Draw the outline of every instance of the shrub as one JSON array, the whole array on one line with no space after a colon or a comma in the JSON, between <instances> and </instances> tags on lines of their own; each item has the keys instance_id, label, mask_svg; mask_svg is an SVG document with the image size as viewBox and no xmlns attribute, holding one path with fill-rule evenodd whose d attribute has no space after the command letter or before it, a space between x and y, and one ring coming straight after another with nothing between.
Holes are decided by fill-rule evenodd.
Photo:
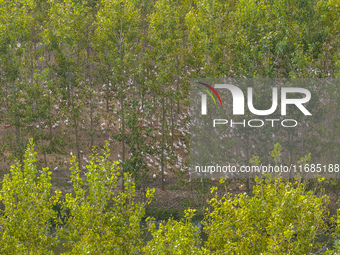
<instances>
[{"instance_id":1,"label":"shrub","mask_svg":"<svg viewBox=\"0 0 340 255\"><path fill-rule=\"evenodd\" d=\"M53 245L57 242L57 238L47 233L51 230L53 221L56 219L57 213L53 210L53 206L58 202L61 193L57 191L55 195L51 195L51 173L48 168L44 168L40 171L37 170L33 141L30 138L28 146L24 155L23 165L18 162L11 166L10 173L5 175L2 184L2 188L0 194L0 200L4 205L4 210L0 216L0 248L1 254L53 254L50 250Z\"/></svg>"},{"instance_id":2,"label":"shrub","mask_svg":"<svg viewBox=\"0 0 340 255\"><path fill-rule=\"evenodd\" d=\"M326 206L328 202L328 196L317 197L312 191L306 191L304 184L297 181L293 184L289 182L285 183L281 179L271 180L256 179L256 184L253 188L253 197L246 194L240 194L233 197L230 193L219 199L216 196L209 201L211 208L206 210L205 230L209 236L206 246L217 254L224 252L236 254L275 253L306 254L316 250L321 244L316 242L318 235L324 234L327 229L326 218L328 216Z\"/></svg>"},{"instance_id":3,"label":"shrub","mask_svg":"<svg viewBox=\"0 0 340 255\"><path fill-rule=\"evenodd\" d=\"M184 219L180 221L176 221L170 218L166 224L160 223L158 231L156 228L154 223L150 224L150 230L153 237L143 248L143 254L155 254L159 255L176 254L180 255L183 254L191 254L195 255L200 254L208 254L208 250L199 247L201 245L199 236L198 227L194 226L191 220L194 215L195 210L187 209L185 213Z\"/></svg>"},{"instance_id":4,"label":"shrub","mask_svg":"<svg viewBox=\"0 0 340 255\"><path fill-rule=\"evenodd\" d=\"M70 169L74 189L74 193L67 193L65 199L64 210L68 212L68 217L64 228L60 230L60 236L65 240L69 240L65 245L69 247L70 251L64 254L137 254L142 244L140 237L140 224L141 220L144 215L144 204L135 203L134 197L135 195L135 184L133 183L129 174L124 174L124 184L125 188L124 192L117 192L117 184L119 173L117 171L119 162L110 162L108 158L110 154L106 143L102 157L95 154L91 157L87 166L86 179L87 190L80 176L80 170L76 159L74 156L71 162L73 165ZM146 195L150 198L153 193L148 190Z\"/></svg>"}]
</instances>

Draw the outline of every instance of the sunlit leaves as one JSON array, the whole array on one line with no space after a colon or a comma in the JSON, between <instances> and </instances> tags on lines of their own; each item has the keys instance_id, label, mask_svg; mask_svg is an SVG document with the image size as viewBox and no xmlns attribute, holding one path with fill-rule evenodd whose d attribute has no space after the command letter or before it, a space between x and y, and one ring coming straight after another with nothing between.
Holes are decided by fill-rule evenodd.
<instances>
[{"instance_id":1,"label":"sunlit leaves","mask_svg":"<svg viewBox=\"0 0 340 255\"><path fill-rule=\"evenodd\" d=\"M89 252L107 254L132 254L140 249L141 244L139 224L144 214L144 205L135 202L135 185L132 180L130 175L126 173L124 177L124 192L117 191L117 183L119 174L118 169L118 162L110 162L109 158L110 154L107 143L102 155L98 155L96 151L93 151L93 155L86 166L87 170L85 173L86 179L83 183L77 161L73 157L71 171L71 178L74 189L74 193L67 193L65 199L64 210L69 213L64 227L59 233L66 240L71 240L64 245L69 247L70 251L64 254L80 254ZM153 192L148 190L148 198L152 197Z\"/></svg>"},{"instance_id":2,"label":"sunlit leaves","mask_svg":"<svg viewBox=\"0 0 340 255\"><path fill-rule=\"evenodd\" d=\"M298 184L286 183L279 179L265 181L257 179L256 184L253 188L252 196L245 194L233 195L229 193L220 199L216 197L210 200L209 203L212 209L207 209L205 225L205 231L209 234L207 246L218 254L225 252L229 252L238 254L271 253L284 253L305 254L320 247L321 243L316 242L317 236L327 230L327 226L326 222L327 212L326 206L328 200L327 196L318 197L310 191L306 191L305 184Z\"/></svg>"},{"instance_id":3,"label":"sunlit leaves","mask_svg":"<svg viewBox=\"0 0 340 255\"><path fill-rule=\"evenodd\" d=\"M59 200L60 194L59 190L52 194L51 173L48 168L44 168L38 171L35 165L36 161L33 142L31 139L24 156L24 162L22 166L19 162L11 166L10 174L5 175L2 185L0 196L0 200L4 204L5 208L0 218L0 249L2 254L51 254L50 248L58 241L56 237L48 234L57 216L57 212L52 208Z\"/></svg>"}]
</instances>

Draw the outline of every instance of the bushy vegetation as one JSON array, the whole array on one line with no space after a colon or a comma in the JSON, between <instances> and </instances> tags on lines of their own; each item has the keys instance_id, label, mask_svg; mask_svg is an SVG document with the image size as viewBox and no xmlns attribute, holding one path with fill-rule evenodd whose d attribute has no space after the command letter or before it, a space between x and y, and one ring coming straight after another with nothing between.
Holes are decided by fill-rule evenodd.
<instances>
[{"instance_id":1,"label":"bushy vegetation","mask_svg":"<svg viewBox=\"0 0 340 255\"><path fill-rule=\"evenodd\" d=\"M86 177L84 184L80 176L80 171L74 155L72 162L74 165L71 169L71 179L73 184L74 192L66 194L63 206L64 211L67 215L64 225L59 231L61 239L67 241L66 246L70 246L70 252L67 254L84 254L88 253L103 254L128 254L134 250L138 250L141 244L141 240L139 237L141 220L144 215L144 205L135 202L134 196L135 190L135 184L133 183L129 174L125 173L124 180L124 192L117 192L118 168L118 162L110 162L108 158L110 156L108 146L106 146L102 156L94 155L90 160L87 166ZM147 197L152 194L147 191Z\"/></svg>"},{"instance_id":2,"label":"bushy vegetation","mask_svg":"<svg viewBox=\"0 0 340 255\"><path fill-rule=\"evenodd\" d=\"M35 151L34 151L32 139L26 151L23 164L17 163L11 166L10 175L5 175L2 185L0 196L0 200L5 207L0 216L0 250L2 254L49 254L48 250L58 241L56 237L48 234L51 229L53 221L57 220L57 212L53 210L53 205L59 202L60 193L56 191L54 195L51 188L50 178L51 173L48 168L44 168L38 172L36 165Z\"/></svg>"},{"instance_id":3,"label":"bushy vegetation","mask_svg":"<svg viewBox=\"0 0 340 255\"><path fill-rule=\"evenodd\" d=\"M273 180L267 179L265 180L257 179L251 195L243 194L233 196L229 193L221 199L215 198L211 199L209 203L212 209L207 211L206 215L205 230L209 236L206 246L212 249L218 254L226 251L237 254L247 253L248 254L274 253L283 254L287 253L298 254L308 254L312 252L317 252L321 244L316 241L318 237L327 233L327 218L328 214L326 209L327 201L327 196L325 195L318 197L311 191L305 191L305 185L297 181L294 183L285 183L279 179Z\"/></svg>"},{"instance_id":4,"label":"bushy vegetation","mask_svg":"<svg viewBox=\"0 0 340 255\"><path fill-rule=\"evenodd\" d=\"M196 210L188 208L182 220L169 219L157 229L150 218L148 230L153 239L146 241L141 237L140 222L144 220L146 205L152 200L153 192L147 188L155 179L165 191L167 175L177 176L178 182L172 187L189 186L187 173L189 162L189 104L190 78L338 78L340 71L339 33L340 29L340 0L280 0L276 1L240 0L154 0L0 0L0 181L3 175L0 196L0 254L53 254L53 246L64 244L67 254L257 254L289 253L300 254L340 253L340 220L329 215L327 204L329 199L320 188L311 190L301 178L290 182L276 179L247 179L247 194L235 194L225 189L222 196L213 189L204 214L203 230L208 236L204 242L198 227L192 221ZM313 121L301 119L299 128L280 131L278 136L267 139L273 129L235 131L234 136L226 145L241 144L227 156L236 164L256 164L258 158L251 159L251 155L264 155L263 162L288 163L307 160L312 155L315 159L339 163L340 147L339 139L340 129L340 87L325 83L317 89L320 100L312 99L309 106L313 107ZM256 104L262 105L268 95L267 91L256 94ZM142 190L146 200L141 203L135 198L136 190ZM332 239L327 249L322 238L331 233ZM270 159L270 149L275 142L280 142L285 150L281 157L281 146L277 143ZM59 191L70 174L72 184ZM63 176L52 184L52 172ZM204 194L207 180L202 179L200 189ZM339 182L332 179L334 187L339 188ZM70 153L75 155L70 162L67 157ZM93 151L92 158L86 158Z\"/></svg>"},{"instance_id":5,"label":"bushy vegetation","mask_svg":"<svg viewBox=\"0 0 340 255\"><path fill-rule=\"evenodd\" d=\"M67 249L66 254L220 254L224 253L245 254L274 254L319 254L323 252L332 253L319 238L330 233L329 225L334 223L327 210L328 196L308 191L299 178L294 183L278 179L257 179L251 195L243 194L233 195L226 189L222 197L216 195L209 200L209 206L206 210L203 230L209 237L203 242L198 228L191 220L195 213L195 209L187 209L182 220L178 221L170 219L156 227L152 219L147 220L150 233L152 237L148 242L142 242L140 224L145 213L145 204L135 202L135 185L129 174L125 173L124 192L117 188L119 162L110 162L108 145L99 153L95 151L86 167L85 179L80 178L78 164L75 157L70 161L73 165L70 169L74 191L65 194L51 189L49 168L37 169L33 142L30 140L23 162L12 165L10 174L5 175L0 194L0 200L4 206L4 210L0 211L0 246L1 254L53 254L52 247L61 242ZM339 220L337 220L333 234L335 242L335 249L339 249L338 238L340 230ZM147 190L148 203L152 199L154 191ZM58 203L62 209L58 214L54 207ZM212 188L211 193L215 192L217 188Z\"/></svg>"}]
</instances>

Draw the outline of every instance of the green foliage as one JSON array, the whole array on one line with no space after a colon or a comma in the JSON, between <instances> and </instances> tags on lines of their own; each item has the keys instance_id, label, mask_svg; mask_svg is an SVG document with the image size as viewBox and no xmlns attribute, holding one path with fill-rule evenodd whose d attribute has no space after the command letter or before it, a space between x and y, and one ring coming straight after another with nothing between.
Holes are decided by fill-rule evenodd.
<instances>
[{"instance_id":1,"label":"green foliage","mask_svg":"<svg viewBox=\"0 0 340 255\"><path fill-rule=\"evenodd\" d=\"M134 169L134 177L142 181L140 186L144 187L149 181L151 171L147 171L144 163L145 155L129 158L128 154L138 152L135 137L143 137L144 129L135 127L155 116L153 123L161 123L162 132L152 132L155 137L152 146L160 142L156 151L161 158L161 173L174 167L174 159L169 160L167 156L175 151L173 147L181 128L185 127L186 123L178 123L180 111L189 107L189 79L197 77L270 77L274 78L289 77L337 77L339 73L339 0L323 1L319 0L303 1L271 1L239 0L232 1L210 0L179 1L159 0L154 2L130 0L60 0L43 1L21 0L0 0L0 123L7 126L4 142L10 155L4 154L5 159L22 158L28 136L34 136L37 150L43 152L45 166L49 164L54 153L63 154L66 149L77 149L77 157L81 164L80 151L90 150L93 145L103 143L103 134L95 126L105 119L113 120L120 125L118 141L122 142L123 161L131 163L126 169L130 173L133 166L144 166ZM334 129L330 130L330 124L316 131L332 145L320 146L313 133L298 135L295 128L287 132L291 140L280 141L283 145L301 143L301 148L290 149L290 158L302 156L297 152L310 151L320 159L325 155L339 155L339 146L334 143L339 132L338 103L339 88L326 85L323 93L328 102L322 110L327 113L334 123ZM269 140L262 135L256 135L246 130L245 138L252 142ZM268 89L256 93L256 100L265 108ZM106 101L107 112L114 108L111 115L100 112L102 99ZM58 142L65 132L65 143ZM129 101L135 101L135 107L129 107ZM322 125L313 113L314 122ZM260 146L261 154L268 146ZM246 156L252 154L248 145ZM131 123L137 114L138 120ZM332 157L332 161L338 160L337 156ZM82 148L88 143L90 148ZM84 135L82 129L88 130Z\"/></svg>"},{"instance_id":2,"label":"green foliage","mask_svg":"<svg viewBox=\"0 0 340 255\"><path fill-rule=\"evenodd\" d=\"M229 193L220 199L216 196L209 201L210 209L206 210L205 230L209 236L206 245L217 254L224 252L240 254L254 254L260 253L271 254L276 253L305 254L316 251L323 244L316 242L318 235L326 234L327 228L327 208L328 198L325 194L321 197L316 196L312 191L305 191L305 185L297 181L294 183L286 183L279 179L273 180L265 179L267 180L256 179L256 184L253 188L252 196L244 194L233 195Z\"/></svg>"},{"instance_id":3,"label":"green foliage","mask_svg":"<svg viewBox=\"0 0 340 255\"><path fill-rule=\"evenodd\" d=\"M208 250L204 248L200 248L200 242L198 228L194 226L191 220L194 215L195 210L189 209L185 211L184 219L180 221L175 221L171 218L165 223L160 223L159 227L160 228L156 229L155 224L150 219L150 229L153 239L146 244L142 250L144 254L166 255L167 254L208 254Z\"/></svg>"},{"instance_id":4,"label":"green foliage","mask_svg":"<svg viewBox=\"0 0 340 255\"><path fill-rule=\"evenodd\" d=\"M10 174L6 174L2 183L2 187L0 195L0 200L4 205L5 209L0 216L0 246L1 254L53 254L49 250L57 241L56 237L47 233L51 230L52 224L56 219L57 213L53 210L53 206L59 202L60 192L56 191L52 196L51 173L48 168L44 168L38 171L35 164L36 161L34 149L33 140L30 138L24 157L24 164L17 163L11 166Z\"/></svg>"},{"instance_id":5,"label":"green foliage","mask_svg":"<svg viewBox=\"0 0 340 255\"><path fill-rule=\"evenodd\" d=\"M334 242L334 250L329 252L328 254L334 254L331 252L336 252L337 255L340 251L340 220L340 215L339 210L340 212L339 208L337 211L337 215L336 220L335 230L333 234Z\"/></svg>"},{"instance_id":6,"label":"green foliage","mask_svg":"<svg viewBox=\"0 0 340 255\"><path fill-rule=\"evenodd\" d=\"M110 154L107 143L101 156L94 153L86 167L86 183L81 179L78 164L74 156L71 162L73 165L70 169L74 192L66 194L63 207L68 216L64 228L60 230L60 236L65 240L69 240L64 244L69 247L70 251L64 254L85 254L89 253L100 254L135 254L139 250L141 245L139 225L144 214L144 205L135 202L135 184L133 183L130 175L126 173L124 177L124 192L117 192L117 183L119 174L117 171L119 162L110 162L108 158ZM146 197L150 198L152 194L148 189ZM87 189L83 188L86 184Z\"/></svg>"},{"instance_id":7,"label":"green foliage","mask_svg":"<svg viewBox=\"0 0 340 255\"><path fill-rule=\"evenodd\" d=\"M217 195L208 201L209 205L205 212L204 232L208 234L207 242L202 243L199 230L192 222L196 210L188 209L181 220L171 218L157 228L153 222L149 219L149 230L153 238L144 245L141 237L140 223L145 213L145 204L135 203L135 185L128 173L124 174L124 192L118 192L117 185L119 174L118 162L109 161L110 152L107 142L100 156L95 149L86 167L84 180L75 157L71 160L71 178L73 185L73 192L65 194L65 201L59 201L61 193L57 191L51 195L51 173L47 168L37 171L33 141L31 138L24 156L23 166L18 162L12 166L10 174L5 175L0 194L0 201L5 205L0 218L0 246L2 254L53 254L51 248L60 240L68 251L62 254L184 254L219 254L223 253L248 254L263 253L267 254L278 253L301 254L316 253L325 247L318 237L327 235L328 230L327 221L330 220L327 209L328 199L326 195L317 196L311 191L306 191L306 185L299 179L293 183L285 182L280 179L256 179L251 196L244 194L233 195L227 192L221 199ZM333 235L335 250L328 250L327 254L339 251L339 215ZM57 233L58 238L50 232L53 222L59 222ZM272 157L278 157L281 147L277 144ZM58 211L52 210L57 204L62 207L61 215L57 218ZM145 194L148 199L152 199L154 191L148 189ZM183 199L181 204L186 207L190 201ZM254 165L259 162L258 156L252 158ZM211 194L218 189L212 188ZM222 184L228 180L219 180ZM307 160L311 156L306 154Z\"/></svg>"},{"instance_id":8,"label":"green foliage","mask_svg":"<svg viewBox=\"0 0 340 255\"><path fill-rule=\"evenodd\" d=\"M271 152L271 156L272 156L276 164L278 164L278 163L281 159L281 155L282 145L281 145L278 143L277 142L274 146L274 150Z\"/></svg>"},{"instance_id":9,"label":"green foliage","mask_svg":"<svg viewBox=\"0 0 340 255\"><path fill-rule=\"evenodd\" d=\"M187 122L178 123L179 113L189 107L189 79L196 77L299 77L318 78L339 76L340 58L339 50L340 14L340 0L313 0L267 1L245 0L226 1L216 0L173 1L165 0L150 1L124 0L55 0L47 1L25 0L0 0L0 127L6 126L0 151L1 159L19 159L4 179L0 198L5 206L1 220L1 253L9 254L32 253L46 253L56 240L44 235L56 217L50 208L60 195L51 196L49 171L45 169L38 173L34 157L25 150L26 140L32 135L46 167L54 163L56 153L66 155L76 146L78 163L73 158L72 179L74 192L66 195L64 210L70 215L62 232L66 245L75 253L126 253L137 251L141 245L138 239L137 223L143 215L143 206L135 204L133 177L137 189L146 188L154 171L161 170L163 189L166 171L171 171L177 156L186 152L173 146L180 133L185 137L185 143L189 144L189 134L184 132ZM318 213L325 210L320 201L301 184L291 185L280 182L258 182L253 191L266 190L264 195L230 197L232 219L219 219L230 227L231 249L242 253L259 251L264 253L283 252L298 253L309 252L306 242L315 240L316 231L310 224L322 227L323 218ZM300 135L296 128L278 136L283 146L289 148L289 163L299 160L299 164L304 164L319 153L317 160L339 162L338 138L340 129L339 112L339 87L326 83L321 89L325 105L316 107L319 113L312 115L318 127L307 125L307 120L300 120L304 131ZM118 142L122 143L122 172L131 173L124 176L124 194L117 193L118 170L117 163L108 163L108 156L94 156L87 167L85 179L80 170L83 166L79 151L88 152L94 144L102 145L108 134L114 147ZM157 237L160 252L169 252L171 243L159 244L164 236L177 236L181 230L194 231L190 223L170 221L169 227L163 226ZM248 155L252 155L249 144L258 144L256 155L267 152L268 138L262 134L246 131L244 138L250 143L242 143ZM286 152L276 143L272 155L276 164L285 162ZM189 234L176 252L190 251L189 240L195 243L197 236ZM176 189L188 185L185 172L178 170ZM288 204L294 212L281 223L275 214L287 213ZM269 94L265 89L255 95L256 102L264 102ZM204 197L209 180L205 179L199 184L200 196ZM112 102L112 113L101 113L102 99L106 100L108 112ZM326 113L329 121L323 123L317 120L322 111ZM244 159L245 163L260 164L258 157ZM216 208L216 214L224 212L224 204ZM215 252L214 237L212 233L210 248ZM146 164L147 156L152 156L154 164ZM235 226L239 227L244 232L236 233ZM253 233L258 233L262 240L255 238ZM156 166L155 153L160 155ZM272 132L272 128L264 130L265 134ZM88 138L91 146L84 148ZM267 163L268 158L263 158L260 162ZM302 157L306 151L313 153ZM102 125L102 132L95 125ZM291 111L287 117L295 117Z\"/></svg>"},{"instance_id":10,"label":"green foliage","mask_svg":"<svg viewBox=\"0 0 340 255\"><path fill-rule=\"evenodd\" d=\"M153 150L151 148L149 143L145 142L146 138L152 139L150 136L150 132L147 131L147 128L143 127L140 118L140 114L138 111L138 102L134 100L130 102L130 111L126 118L126 122L127 126L131 131L129 135L126 139L126 143L129 149L131 156L124 164L124 171L131 173L135 183L136 183L137 189L143 188L143 191L145 191L147 186L150 182L151 177L149 173L149 169L146 165L144 155L149 154L153 154Z\"/></svg>"}]
</instances>

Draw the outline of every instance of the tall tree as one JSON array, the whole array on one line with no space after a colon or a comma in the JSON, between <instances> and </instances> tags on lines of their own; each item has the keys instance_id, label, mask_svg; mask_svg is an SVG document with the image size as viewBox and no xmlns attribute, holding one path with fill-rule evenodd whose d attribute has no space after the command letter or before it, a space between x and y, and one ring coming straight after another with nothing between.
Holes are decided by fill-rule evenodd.
<instances>
[{"instance_id":1,"label":"tall tree","mask_svg":"<svg viewBox=\"0 0 340 255\"><path fill-rule=\"evenodd\" d=\"M95 40L96 42L96 47L99 57L99 61L105 65L105 79L107 88L110 95L114 92L120 108L120 134L119 139L122 144L122 170L124 173L124 165L126 161L127 154L126 145L126 114L127 109L126 100L130 95L130 91L133 83L133 75L135 64L137 60L137 55L140 49L140 44L138 43L139 31L139 11L136 6L137 2L128 0L122 1L113 0L103 1L103 5L98 12L97 21L97 27Z\"/></svg>"}]
</instances>

